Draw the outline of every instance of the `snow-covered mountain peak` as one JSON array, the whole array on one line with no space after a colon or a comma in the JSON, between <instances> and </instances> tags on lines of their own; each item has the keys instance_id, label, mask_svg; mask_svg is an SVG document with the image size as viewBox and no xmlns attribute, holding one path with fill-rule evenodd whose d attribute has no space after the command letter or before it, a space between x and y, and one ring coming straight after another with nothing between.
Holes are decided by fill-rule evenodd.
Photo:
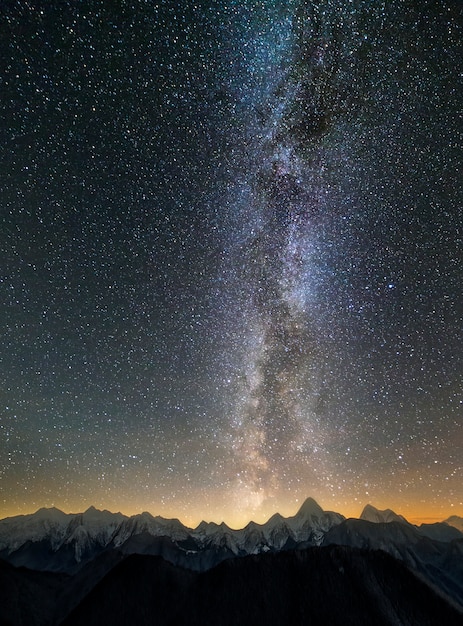
<instances>
[{"instance_id":1,"label":"snow-covered mountain peak","mask_svg":"<svg viewBox=\"0 0 463 626\"><path fill-rule=\"evenodd\" d=\"M81 516L82 520L89 523L96 523L100 525L109 524L119 523L125 520L129 518L118 511L118 513L113 513L105 509L103 510L96 509L94 506L90 506Z\"/></svg>"},{"instance_id":2,"label":"snow-covered mountain peak","mask_svg":"<svg viewBox=\"0 0 463 626\"><path fill-rule=\"evenodd\" d=\"M320 517L324 514L323 510L313 498L309 497L304 502L296 514L294 518L301 519L309 519L313 516Z\"/></svg>"},{"instance_id":3,"label":"snow-covered mountain peak","mask_svg":"<svg viewBox=\"0 0 463 626\"><path fill-rule=\"evenodd\" d=\"M450 526L452 526L461 532L463 532L463 517L460 517L456 515L453 515L443 521Z\"/></svg>"},{"instance_id":4,"label":"snow-covered mountain peak","mask_svg":"<svg viewBox=\"0 0 463 626\"><path fill-rule=\"evenodd\" d=\"M61 510L55 507L46 508L48 507L42 507L36 511L34 515L36 519L41 519L54 520L61 521L68 518L68 514L65 513Z\"/></svg>"},{"instance_id":5,"label":"snow-covered mountain peak","mask_svg":"<svg viewBox=\"0 0 463 626\"><path fill-rule=\"evenodd\" d=\"M209 522L204 521L203 519L199 524L194 530L194 533L201 534L207 534L210 526Z\"/></svg>"},{"instance_id":6,"label":"snow-covered mountain peak","mask_svg":"<svg viewBox=\"0 0 463 626\"><path fill-rule=\"evenodd\" d=\"M146 511L143 511L142 513L132 516L131 519L147 520L151 521L155 521L155 517L150 513Z\"/></svg>"},{"instance_id":7,"label":"snow-covered mountain peak","mask_svg":"<svg viewBox=\"0 0 463 626\"><path fill-rule=\"evenodd\" d=\"M145 512L130 517L91 506L83 513L67 514L55 508L41 509L33 514L0 520L0 549L3 558L8 558L12 564L30 567L72 572L102 552L116 548L128 553L159 554L188 568L206 569L233 555L237 556L333 543L386 550L395 555L402 554L402 546L423 546L419 549L427 550L433 540L449 546L455 544L455 550L461 550L461 535L450 523L458 523L462 518L449 518L448 525L444 523L415 527L391 510L379 511L370 505L365 508L361 520L346 520L341 514L323 510L313 498L307 498L294 516L286 518L275 512L264 525L251 521L243 529L233 530L225 523L201 522L195 530L186 527L177 519L168 519Z\"/></svg>"},{"instance_id":8,"label":"snow-covered mountain peak","mask_svg":"<svg viewBox=\"0 0 463 626\"><path fill-rule=\"evenodd\" d=\"M203 520L191 533L196 537L211 537L218 534L222 534L225 532L236 532L238 531L233 531L222 521L220 525L214 522L207 522Z\"/></svg>"},{"instance_id":9,"label":"snow-covered mountain peak","mask_svg":"<svg viewBox=\"0 0 463 626\"><path fill-rule=\"evenodd\" d=\"M367 504L364 508L359 519L375 523L385 523L398 522L408 524L410 523L402 516L397 514L390 509L380 510L369 504Z\"/></svg>"},{"instance_id":10,"label":"snow-covered mountain peak","mask_svg":"<svg viewBox=\"0 0 463 626\"><path fill-rule=\"evenodd\" d=\"M203 522L200 524L204 524L203 529L207 529L209 533L218 532L216 531L225 530L230 531L231 529L222 521L219 525L215 522L211 521L212 522Z\"/></svg>"},{"instance_id":11,"label":"snow-covered mountain peak","mask_svg":"<svg viewBox=\"0 0 463 626\"><path fill-rule=\"evenodd\" d=\"M167 519L160 516L153 517L149 512L145 512L135 515L129 518L125 518L121 524L117 534L114 538L114 544L118 546L122 545L129 537L146 533L154 537L166 536L176 541L187 539L189 535L188 529L177 519Z\"/></svg>"},{"instance_id":12,"label":"snow-covered mountain peak","mask_svg":"<svg viewBox=\"0 0 463 626\"><path fill-rule=\"evenodd\" d=\"M32 514L16 516L0 520L0 550L7 549L11 551L18 548L27 541L37 542L47 537L53 546L57 545L61 541L65 534L66 528L72 516L65 513L56 508L42 508Z\"/></svg>"},{"instance_id":13,"label":"snow-covered mountain peak","mask_svg":"<svg viewBox=\"0 0 463 626\"><path fill-rule=\"evenodd\" d=\"M88 509L83 513L85 514L89 514L89 515L99 511L95 506L92 505L88 507Z\"/></svg>"},{"instance_id":14,"label":"snow-covered mountain peak","mask_svg":"<svg viewBox=\"0 0 463 626\"><path fill-rule=\"evenodd\" d=\"M274 513L268 520L265 525L265 526L270 528L281 525L281 523L285 521L285 519L281 514L277 513Z\"/></svg>"},{"instance_id":15,"label":"snow-covered mountain peak","mask_svg":"<svg viewBox=\"0 0 463 626\"><path fill-rule=\"evenodd\" d=\"M154 517L155 522L164 528L176 528L184 530L186 527L180 520L175 517L170 518L166 517L161 517L161 515L156 515L155 519Z\"/></svg>"}]
</instances>

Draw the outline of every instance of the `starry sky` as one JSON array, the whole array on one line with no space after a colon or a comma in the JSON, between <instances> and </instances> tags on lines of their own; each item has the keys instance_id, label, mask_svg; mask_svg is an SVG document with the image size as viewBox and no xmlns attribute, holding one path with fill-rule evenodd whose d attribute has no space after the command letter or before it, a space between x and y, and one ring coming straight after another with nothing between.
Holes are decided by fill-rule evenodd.
<instances>
[{"instance_id":1,"label":"starry sky","mask_svg":"<svg viewBox=\"0 0 463 626\"><path fill-rule=\"evenodd\" d=\"M325 508L356 516L367 502L425 521L463 513L463 70L463 7L459 0L291 0L283 2L248 0L2 0L0 11L0 517L53 505L75 513L91 505L131 514L145 510L194 525L204 518L240 527L250 520L263 521L276 511L289 515L310 495Z\"/></svg>"}]
</instances>

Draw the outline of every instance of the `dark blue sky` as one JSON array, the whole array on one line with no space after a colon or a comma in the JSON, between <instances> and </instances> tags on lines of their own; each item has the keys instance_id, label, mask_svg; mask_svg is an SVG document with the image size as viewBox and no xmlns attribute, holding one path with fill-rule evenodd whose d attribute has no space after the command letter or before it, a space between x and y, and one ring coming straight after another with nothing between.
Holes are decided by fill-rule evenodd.
<instances>
[{"instance_id":1,"label":"dark blue sky","mask_svg":"<svg viewBox=\"0 0 463 626\"><path fill-rule=\"evenodd\" d=\"M262 520L276 510L289 514L309 494L326 507L353 515L369 500L379 506L394 506L409 516L445 517L452 512L462 514L463 416L462 175L462 7L456 2L273 2L32 2L4 1L0 19L0 81L1 294L0 377L0 514L11 515L53 504L65 510L82 510L92 505L131 512L145 509L193 523L202 517L240 524L252 517Z\"/></svg>"}]
</instances>

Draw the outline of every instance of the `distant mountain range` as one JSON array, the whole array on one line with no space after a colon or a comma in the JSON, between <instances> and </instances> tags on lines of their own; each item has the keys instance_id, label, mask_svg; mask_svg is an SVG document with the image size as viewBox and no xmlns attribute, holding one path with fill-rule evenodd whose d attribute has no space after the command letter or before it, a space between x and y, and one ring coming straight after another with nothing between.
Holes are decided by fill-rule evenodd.
<instances>
[{"instance_id":1,"label":"distant mountain range","mask_svg":"<svg viewBox=\"0 0 463 626\"><path fill-rule=\"evenodd\" d=\"M254 567L266 571L270 564L275 564L275 576L280 567L298 569L302 561L307 572L313 571L315 559L321 559L323 577L334 567L332 559L339 559L339 571L356 566L360 573L371 565L380 577L381 568L401 570L399 578L414 576L445 604L463 620L463 519L454 516L440 523L415 526L391 510L381 511L370 505L365 506L360 519L346 519L338 513L325 511L309 497L294 516L286 518L277 513L264 524L250 523L242 530L233 530L226 525L202 522L192 530L176 519L166 519L146 513L130 517L93 508L79 514L67 514L55 508L41 509L33 514L0 519L0 557L3 561L0 573L0 589L4 577L8 582L12 598L17 597L17 604L0 606L0 624L59 624L66 617L66 624L94 623L88 615L92 604L109 602L115 587L135 568L170 572L188 597L190 585L202 587L204 581L219 574L205 574L220 571L227 577L234 571L245 579ZM28 597L35 597L38 605L45 603L44 608L36 611L39 621L25 619L19 589L27 589ZM381 620L373 611L369 623L408 623ZM381 615L386 611L384 601L377 598ZM412 614L418 607L406 605L404 612ZM200 609L196 623L222 623L202 621ZM420 618L412 623L428 624ZM163 559L161 564L154 557ZM53 596L45 601L47 594Z\"/></svg>"},{"instance_id":2,"label":"distant mountain range","mask_svg":"<svg viewBox=\"0 0 463 626\"><path fill-rule=\"evenodd\" d=\"M124 554L144 554L159 555L174 564L200 571L207 570L227 558L321 544L326 533L345 519L341 514L324 511L313 499L308 498L294 517L284 518L277 513L262 525L252 522L240 530L233 530L224 523L220 524L201 522L196 529L187 528L178 519L166 519L146 512L130 517L107 511L100 511L92 507L80 514L66 514L56 508L42 509L31 515L12 517L0 521L0 557L17 566L25 566L33 569L74 573L102 552L111 549L118 549Z\"/></svg>"}]
</instances>

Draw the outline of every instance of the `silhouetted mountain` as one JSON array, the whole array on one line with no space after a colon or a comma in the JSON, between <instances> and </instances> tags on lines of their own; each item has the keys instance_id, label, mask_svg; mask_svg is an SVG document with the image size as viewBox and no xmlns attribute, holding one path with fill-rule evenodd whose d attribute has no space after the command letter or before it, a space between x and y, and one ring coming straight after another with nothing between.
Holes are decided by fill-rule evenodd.
<instances>
[{"instance_id":1,"label":"silhouetted mountain","mask_svg":"<svg viewBox=\"0 0 463 626\"><path fill-rule=\"evenodd\" d=\"M444 519L444 523L448 524L448 525L458 529L459 531L463 533L463 517L461 517L454 515L455 516L451 516L445 520Z\"/></svg>"},{"instance_id":2,"label":"silhouetted mountain","mask_svg":"<svg viewBox=\"0 0 463 626\"><path fill-rule=\"evenodd\" d=\"M23 568L17 568L0 559L0 626L47 626L54 623L54 616L59 597L70 580L69 575L34 571Z\"/></svg>"},{"instance_id":3,"label":"silhouetted mountain","mask_svg":"<svg viewBox=\"0 0 463 626\"><path fill-rule=\"evenodd\" d=\"M397 514L390 509L380 510L369 504L364 507L359 519L375 523L381 523L400 522L406 524L410 523L402 516Z\"/></svg>"},{"instance_id":4,"label":"silhouetted mountain","mask_svg":"<svg viewBox=\"0 0 463 626\"><path fill-rule=\"evenodd\" d=\"M82 600L116 565L126 558L124 554L117 550L111 550L102 553L89 563L85 564L74 576L66 578L66 583L59 592L56 599L54 615L56 623L59 624Z\"/></svg>"},{"instance_id":5,"label":"silhouetted mountain","mask_svg":"<svg viewBox=\"0 0 463 626\"><path fill-rule=\"evenodd\" d=\"M444 542L449 542L455 539L463 539L463 533L459 530L457 525L454 527L445 522L439 522L431 524L422 524L418 527L412 525L402 516L397 514L390 509L383 510L379 510L368 504L364 508L359 519L375 523L387 523L396 522L417 528L420 534L434 540Z\"/></svg>"},{"instance_id":6,"label":"silhouetted mountain","mask_svg":"<svg viewBox=\"0 0 463 626\"><path fill-rule=\"evenodd\" d=\"M348 519L327 532L323 541L323 545L343 545L368 550L382 550L411 567L463 606L463 538L447 542L435 541L421 534L420 529L408 524L403 524L399 522L377 523L353 519Z\"/></svg>"},{"instance_id":7,"label":"silhouetted mountain","mask_svg":"<svg viewBox=\"0 0 463 626\"><path fill-rule=\"evenodd\" d=\"M437 522L439 523L427 524L421 524L418 528L419 533L434 540L444 542L449 542L454 540L463 539L463 533L456 528L443 522Z\"/></svg>"},{"instance_id":8,"label":"silhouetted mountain","mask_svg":"<svg viewBox=\"0 0 463 626\"><path fill-rule=\"evenodd\" d=\"M64 621L63 626L96 626L104 623L119 626L153 623L160 625L256 625L302 624L340 626L380 626L404 624L427 626L462 626L463 615L450 605L403 564L381 551L364 551L346 547L329 547L260 555L228 560L207 572L197 573L177 568L157 557L134 555L128 557L114 568Z\"/></svg>"}]
</instances>

